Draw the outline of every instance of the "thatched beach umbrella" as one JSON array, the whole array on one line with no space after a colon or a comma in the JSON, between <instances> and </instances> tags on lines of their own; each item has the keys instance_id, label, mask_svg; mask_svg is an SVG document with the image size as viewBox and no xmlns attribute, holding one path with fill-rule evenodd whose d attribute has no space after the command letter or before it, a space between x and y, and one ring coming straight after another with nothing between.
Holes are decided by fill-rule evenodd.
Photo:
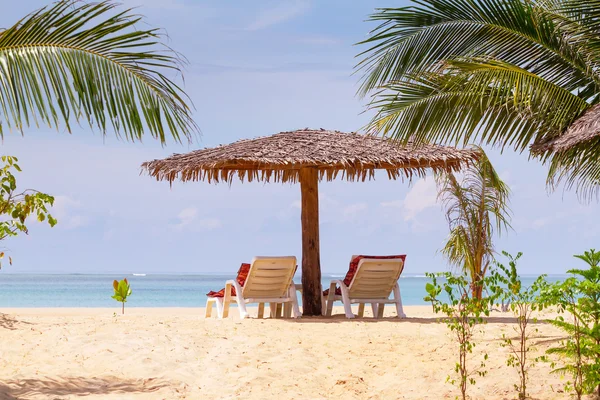
<instances>
[{"instance_id":1,"label":"thatched beach umbrella","mask_svg":"<svg viewBox=\"0 0 600 400\"><path fill-rule=\"evenodd\" d=\"M455 171L477 158L478 154L475 150L462 150L434 145L421 145L417 147L410 144L401 146L380 138L334 131L305 129L296 131L278 133L273 136L242 140L231 144L172 156L165 159L146 162L141 166L157 179L172 182L177 179L184 181L232 182L234 178L250 181L301 182L302 262L303 315L321 315L319 227L318 182L324 179L331 181L339 175L350 181L363 181L374 178L376 169L386 170L389 179L408 178L425 175L427 169L438 171Z\"/></svg>"},{"instance_id":2,"label":"thatched beach umbrella","mask_svg":"<svg viewBox=\"0 0 600 400\"><path fill-rule=\"evenodd\" d=\"M548 152L559 153L572 149L579 145L594 139L600 138L600 103L590 108L579 118L562 134L553 139L541 144L532 145L533 153L540 154Z\"/></svg>"}]
</instances>

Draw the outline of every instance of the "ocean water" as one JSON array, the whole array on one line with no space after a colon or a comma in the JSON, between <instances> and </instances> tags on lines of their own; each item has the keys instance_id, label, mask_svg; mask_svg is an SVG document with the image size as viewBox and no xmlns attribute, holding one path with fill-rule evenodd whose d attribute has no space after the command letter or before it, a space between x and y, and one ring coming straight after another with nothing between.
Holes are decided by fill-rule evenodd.
<instances>
[{"instance_id":1,"label":"ocean water","mask_svg":"<svg viewBox=\"0 0 600 400\"><path fill-rule=\"evenodd\" d=\"M112 283L115 278L122 279L124 276L76 274L61 275L55 274L8 274L0 273L0 307L116 307L116 302L111 297L113 293ZM226 280L233 279L233 275L158 275L149 274L145 276L126 275L132 289L132 294L127 303L127 307L200 307L205 305L207 291L222 289ZM425 285L429 280L421 275L403 275L400 279L401 294L404 305L424 305ZM332 279L343 279L342 275L323 274L323 288L327 288ZM523 284L528 286L536 277L523 277ZM561 276L551 276L547 280L554 281L562 278ZM300 283L300 277L296 276L294 281Z\"/></svg>"}]
</instances>

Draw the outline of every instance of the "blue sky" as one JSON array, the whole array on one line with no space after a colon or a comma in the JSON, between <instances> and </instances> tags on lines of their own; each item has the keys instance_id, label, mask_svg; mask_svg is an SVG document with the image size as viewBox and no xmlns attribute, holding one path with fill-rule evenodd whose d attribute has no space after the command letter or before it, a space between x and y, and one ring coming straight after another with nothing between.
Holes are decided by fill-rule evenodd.
<instances>
[{"instance_id":1,"label":"blue sky","mask_svg":"<svg viewBox=\"0 0 600 400\"><path fill-rule=\"evenodd\" d=\"M141 162L180 152L306 127L355 131L366 123L370 115L362 113L364 104L355 95L358 77L352 73L360 47L352 45L366 36L371 26L364 21L374 8L389 5L380 1L273 1L125 0L126 6L137 6L149 25L167 29L169 45L185 55L190 62L185 71L185 89L195 104L194 116L203 133L201 139L190 146L170 143L164 148L149 137L142 143L127 143L81 128L71 135L46 129L28 128L24 136L7 134L0 152L17 156L24 171L18 178L21 188L34 188L57 196L53 213L60 221L54 229L33 222L29 235L3 242L15 265L3 267L2 273L39 272L124 273L224 273L236 271L240 263L259 255L301 255L299 186L286 184L254 184L213 185L200 183L176 184L171 188L139 173ZM381 173L375 181L366 183L331 182L321 184L321 265L324 272L344 272L351 254L407 254L406 273L444 270L448 267L438 251L449 231L431 179L394 183ZM497 241L497 249L525 253L520 266L523 273L560 273L578 264L571 256L597 245L600 211L597 203L581 205L573 192L548 193L545 184L547 168L523 155L490 151L491 159L512 190L513 231ZM27 0L6 5L0 18L0 26L7 26L49 1Z\"/></svg>"}]
</instances>

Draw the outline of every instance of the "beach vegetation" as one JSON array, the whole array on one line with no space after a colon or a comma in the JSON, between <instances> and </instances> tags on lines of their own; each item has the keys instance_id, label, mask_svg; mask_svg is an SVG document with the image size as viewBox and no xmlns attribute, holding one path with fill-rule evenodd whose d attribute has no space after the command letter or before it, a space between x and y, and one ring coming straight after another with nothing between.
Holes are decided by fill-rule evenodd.
<instances>
[{"instance_id":1,"label":"beach vegetation","mask_svg":"<svg viewBox=\"0 0 600 400\"><path fill-rule=\"evenodd\" d=\"M484 317L489 316L491 306L495 300L497 291L493 289L491 295L483 297L473 296L472 283L466 272L458 275L448 272L443 273L427 273L426 276L432 280L426 285L427 296L423 300L431 302L434 312L446 316L443 320L454 337L458 346L458 359L453 370L454 376L448 375L447 382L457 386L460 391L462 400L467 399L468 386L476 384L476 378L485 376L487 372L485 368L488 357L487 353L483 354L483 358L473 365L470 357L476 344L473 337L479 326L485 322ZM492 275L484 278L482 282L490 288L495 288Z\"/></svg>"},{"instance_id":2,"label":"beach vegetation","mask_svg":"<svg viewBox=\"0 0 600 400\"><path fill-rule=\"evenodd\" d=\"M0 241L22 234L28 234L28 220L31 216L39 222L48 224L52 227L56 225L57 221L50 213L49 209L54 203L54 198L50 195L33 190L24 190L22 191L17 188L16 172L21 172L17 157L5 156L0 157L2 164L0 168ZM6 257L11 265L12 263L12 257L6 256L4 251L0 251L0 267L2 266L2 262Z\"/></svg>"},{"instance_id":3,"label":"beach vegetation","mask_svg":"<svg viewBox=\"0 0 600 400\"><path fill-rule=\"evenodd\" d=\"M579 195L592 195L600 190L600 151L596 131L574 141L569 150L557 150L547 144L564 135L569 127L600 101L600 2L596 0L420 0L403 7L377 9L369 21L379 24L361 44L364 48L356 69L363 75L358 95L371 97L370 106L376 113L365 130L406 142L464 145L475 143L523 152L550 164L548 180L551 188L564 181L568 187L576 187Z\"/></svg>"},{"instance_id":4,"label":"beach vegetation","mask_svg":"<svg viewBox=\"0 0 600 400\"><path fill-rule=\"evenodd\" d=\"M450 232L448 239L441 251L448 261L459 270L468 274L473 297L482 301L485 277L494 258L494 242L495 236L499 235L510 227L510 211L508 207L509 195L509 188L500 178L484 152L481 148L480 160L467 168L462 175L451 173L438 173L436 177L439 192L438 197L444 205Z\"/></svg>"},{"instance_id":5,"label":"beach vegetation","mask_svg":"<svg viewBox=\"0 0 600 400\"><path fill-rule=\"evenodd\" d=\"M124 314L124 305L126 301L127 303L127 298L133 293L128 282L126 278L120 281L114 280L113 283L114 295L111 297L115 300L122 303L122 314Z\"/></svg>"},{"instance_id":6,"label":"beach vegetation","mask_svg":"<svg viewBox=\"0 0 600 400\"><path fill-rule=\"evenodd\" d=\"M556 306L560 315L549 322L555 326L561 329L567 334L567 338L561 342L559 346L547 350L547 354L559 356L559 360L552 363L553 372L569 376L566 388L575 392L578 399L582 398L583 394L594 393L600 397L600 253L592 249L583 254L574 256L587 264L588 269L572 269L567 272L573 276L551 285L542 292L545 297L545 301Z\"/></svg>"},{"instance_id":7,"label":"beach vegetation","mask_svg":"<svg viewBox=\"0 0 600 400\"><path fill-rule=\"evenodd\" d=\"M183 58L161 42L164 36L158 29L144 27L142 18L130 9L118 10L118 4L112 1L87 2L75 0L59 0L48 6L33 12L9 27L0 31L0 93L0 106L3 111L0 135L7 128L21 132L31 124L72 131L72 123L87 122L90 128L99 130L103 135L112 130L118 137L137 141L146 133L164 143L168 134L178 142L183 137L190 139L197 128L191 116L187 96L169 76L180 74Z\"/></svg>"},{"instance_id":8,"label":"beach vegetation","mask_svg":"<svg viewBox=\"0 0 600 400\"><path fill-rule=\"evenodd\" d=\"M530 340L531 334L537 332L537 327L532 331L530 324L538 322L533 313L544 309L544 303L540 299L540 293L547 287L546 276L541 274L529 287L524 287L520 276L517 270L517 261L521 258L522 253L513 256L506 252L501 252L508 260L508 266L494 260L495 267L492 272L495 283L500 290L499 294L503 304L516 316L516 324L514 328L516 335L516 340L504 333L502 337L502 346L508 348L509 354L506 362L508 367L513 367L517 370L519 377L519 383L514 385L515 389L518 393L519 400L527 399L528 372L536 363L540 359L528 357L532 349Z\"/></svg>"}]
</instances>

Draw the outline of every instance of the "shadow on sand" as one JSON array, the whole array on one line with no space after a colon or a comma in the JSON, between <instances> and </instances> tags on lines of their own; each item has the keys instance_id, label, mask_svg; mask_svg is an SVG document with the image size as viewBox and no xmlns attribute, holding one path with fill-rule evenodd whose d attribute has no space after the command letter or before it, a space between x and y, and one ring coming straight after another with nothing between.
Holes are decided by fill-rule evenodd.
<instances>
[{"instance_id":1,"label":"shadow on sand","mask_svg":"<svg viewBox=\"0 0 600 400\"><path fill-rule=\"evenodd\" d=\"M78 396L118 394L139 394L153 392L169 385L167 382L162 382L152 379L124 380L116 377L93 378L79 377L69 377L54 379L23 379L0 382L0 399L13 400L19 399L28 396L45 396L45 398L55 398L55 396Z\"/></svg>"},{"instance_id":2,"label":"shadow on sand","mask_svg":"<svg viewBox=\"0 0 600 400\"><path fill-rule=\"evenodd\" d=\"M19 325L32 325L32 323L23 321L16 320L15 318L7 314L1 313L0 314L0 329L17 330Z\"/></svg>"},{"instance_id":3,"label":"shadow on sand","mask_svg":"<svg viewBox=\"0 0 600 400\"><path fill-rule=\"evenodd\" d=\"M348 319L342 314L336 314L330 317L325 317L321 316L317 317L308 317L304 316L297 319L281 319L287 322L300 324L305 323L354 323L358 322L365 323L375 323L388 322L404 324L408 323L425 324L435 324L444 322L444 317L409 317L401 319L396 317L388 317L379 319L375 319L371 317ZM489 317L483 319L489 324L514 324L517 322L516 318L507 316L508 317ZM536 321L531 321L530 324L544 324L548 321L540 319Z\"/></svg>"}]
</instances>

